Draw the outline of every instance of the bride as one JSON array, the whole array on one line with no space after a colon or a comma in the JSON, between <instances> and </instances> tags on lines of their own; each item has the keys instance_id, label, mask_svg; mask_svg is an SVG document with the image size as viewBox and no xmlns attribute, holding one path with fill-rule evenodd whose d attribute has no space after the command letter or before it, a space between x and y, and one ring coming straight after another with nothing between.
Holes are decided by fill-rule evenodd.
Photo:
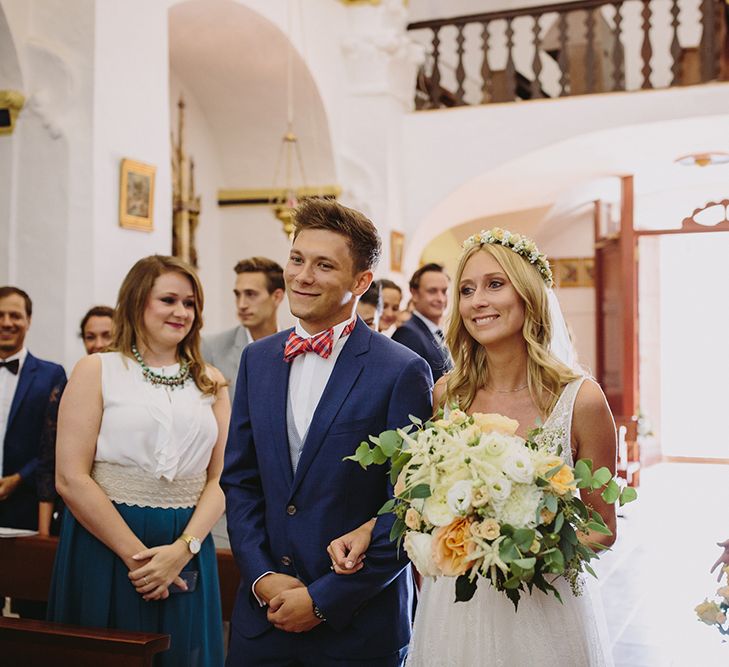
<instances>
[{"instance_id":1,"label":"bride","mask_svg":"<svg viewBox=\"0 0 729 667\"><path fill-rule=\"evenodd\" d=\"M544 425L538 443L555 453L559 452L569 466L578 458L591 459L595 470L604 466L615 472L616 438L614 422L599 384L579 373L569 354L570 347L560 310L551 288L552 279L548 263L529 239L498 229L473 236L466 241L454 283L456 291L447 340L455 362L454 370L435 383L434 406L446 407L456 403L467 412L500 413L520 422L517 434L524 437L538 424ZM528 665L571 667L600 667L613 665L601 606L588 582L583 582L583 594L576 598L564 579L554 582L563 602L536 590L522 596L517 613L507 597L482 580L471 601L454 603L454 579L445 577L426 581L422 585L407 662L408 667L474 666L521 667ZM337 574L353 574L366 565L362 557L368 545L373 521L332 542L328 550ZM582 492L582 499L600 513L613 535L588 534L579 536L584 541L610 546L615 540L616 522L614 507L605 503L598 493ZM562 335L562 351L555 348L555 334Z\"/></svg>"}]
</instances>

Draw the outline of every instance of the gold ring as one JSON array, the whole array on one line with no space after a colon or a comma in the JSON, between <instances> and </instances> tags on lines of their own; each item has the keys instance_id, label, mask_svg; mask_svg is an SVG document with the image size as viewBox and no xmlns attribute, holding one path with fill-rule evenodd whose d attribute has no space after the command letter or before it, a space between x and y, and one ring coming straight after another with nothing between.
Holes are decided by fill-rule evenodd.
<instances>
[{"instance_id":1,"label":"gold ring","mask_svg":"<svg viewBox=\"0 0 729 667\"><path fill-rule=\"evenodd\" d=\"M146 575L145 577L144 575L143 580L145 586L148 585L148 579Z\"/></svg>"}]
</instances>

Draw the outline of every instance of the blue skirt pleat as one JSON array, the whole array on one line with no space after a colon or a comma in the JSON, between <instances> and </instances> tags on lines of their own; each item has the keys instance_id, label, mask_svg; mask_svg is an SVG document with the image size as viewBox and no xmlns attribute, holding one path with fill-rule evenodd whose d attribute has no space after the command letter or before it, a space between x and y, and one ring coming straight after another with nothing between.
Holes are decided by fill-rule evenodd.
<instances>
[{"instance_id":1,"label":"blue skirt pleat","mask_svg":"<svg viewBox=\"0 0 729 667\"><path fill-rule=\"evenodd\" d=\"M89 532L67 511L64 517L55 561L48 606L48 620L75 625L167 634L171 636L170 649L156 657L155 667L221 667L224 662L222 615L215 548L211 535L206 538L198 555L193 558L185 569L198 571L197 588L192 592L171 594L168 599L146 602L135 590L128 577L128 571L123 561ZM147 547L170 544L182 534L193 512L193 508L169 509L132 506L114 503L125 522Z\"/></svg>"}]
</instances>

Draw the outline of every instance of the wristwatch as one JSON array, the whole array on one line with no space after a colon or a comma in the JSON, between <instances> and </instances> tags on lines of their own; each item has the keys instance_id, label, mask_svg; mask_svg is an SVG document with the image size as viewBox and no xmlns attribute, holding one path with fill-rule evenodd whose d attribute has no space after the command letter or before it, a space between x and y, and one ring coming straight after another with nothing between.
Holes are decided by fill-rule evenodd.
<instances>
[{"instance_id":1,"label":"wristwatch","mask_svg":"<svg viewBox=\"0 0 729 667\"><path fill-rule=\"evenodd\" d=\"M177 538L186 543L191 554L195 555L198 554L201 548L201 543L199 539L195 537L184 533Z\"/></svg>"},{"instance_id":2,"label":"wristwatch","mask_svg":"<svg viewBox=\"0 0 729 667\"><path fill-rule=\"evenodd\" d=\"M313 612L316 618L325 623L326 619L326 618L322 611L318 608L314 602L312 601Z\"/></svg>"}]
</instances>

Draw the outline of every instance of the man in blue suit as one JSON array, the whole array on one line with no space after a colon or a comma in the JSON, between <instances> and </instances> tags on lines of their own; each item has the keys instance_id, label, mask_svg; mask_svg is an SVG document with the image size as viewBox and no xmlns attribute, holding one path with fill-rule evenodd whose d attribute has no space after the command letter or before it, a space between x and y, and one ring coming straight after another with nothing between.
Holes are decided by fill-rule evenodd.
<instances>
[{"instance_id":1,"label":"man in blue suit","mask_svg":"<svg viewBox=\"0 0 729 667\"><path fill-rule=\"evenodd\" d=\"M61 365L38 359L28 352L24 345L32 314L32 301L24 291L16 287L4 286L0 288L0 436L2 444L0 451L0 526L37 530L39 504L35 477L41 437L48 415L49 397L55 391L62 391L67 379ZM45 604L13 599L13 610L25 617L44 618Z\"/></svg>"},{"instance_id":2,"label":"man in blue suit","mask_svg":"<svg viewBox=\"0 0 729 667\"><path fill-rule=\"evenodd\" d=\"M361 214L331 201L312 200L297 209L294 240L284 274L291 311L299 319L296 327L246 346L241 361L222 478L231 546L242 576L233 616L228 667L259 665L322 667L366 666L389 667L403 664L410 635L413 586L410 569L402 550L389 540L392 516L378 517L364 567L348 577L334 574L326 549L332 540L371 520L392 493L384 466L365 469L344 460L368 435L408 424L410 414L426 419L431 413L432 376L426 363L418 356L369 329L355 314L356 302L368 287L382 246L374 225Z\"/></svg>"},{"instance_id":3,"label":"man in blue suit","mask_svg":"<svg viewBox=\"0 0 729 667\"><path fill-rule=\"evenodd\" d=\"M0 462L0 526L33 529L37 529L38 515L38 498L36 490L35 472L38 462L38 449L45 422L49 396L56 387L64 388L66 381L65 371L60 365L38 359L28 352L24 345L32 314L32 303L25 291L9 286L0 287L0 434L3 444Z\"/></svg>"},{"instance_id":4,"label":"man in blue suit","mask_svg":"<svg viewBox=\"0 0 729 667\"><path fill-rule=\"evenodd\" d=\"M409 283L413 307L413 316L393 333L392 339L417 353L429 364L435 381L452 369L452 360L445 343L441 322L448 303L449 278L442 266L431 262L419 268L413 275Z\"/></svg>"}]
</instances>

